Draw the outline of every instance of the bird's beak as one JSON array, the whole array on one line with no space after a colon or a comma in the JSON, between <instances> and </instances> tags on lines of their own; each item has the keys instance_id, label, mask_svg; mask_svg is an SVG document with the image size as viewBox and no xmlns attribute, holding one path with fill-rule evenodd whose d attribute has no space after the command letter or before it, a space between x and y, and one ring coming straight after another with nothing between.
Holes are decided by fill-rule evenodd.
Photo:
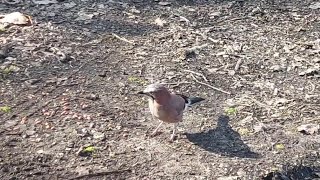
<instances>
[{"instance_id":1,"label":"bird's beak","mask_svg":"<svg viewBox=\"0 0 320 180\"><path fill-rule=\"evenodd\" d=\"M136 94L147 94L142 91L140 91Z\"/></svg>"},{"instance_id":2,"label":"bird's beak","mask_svg":"<svg viewBox=\"0 0 320 180\"><path fill-rule=\"evenodd\" d=\"M153 99L155 98L149 93L146 93L142 91L140 91L136 94L140 94L145 95Z\"/></svg>"}]
</instances>

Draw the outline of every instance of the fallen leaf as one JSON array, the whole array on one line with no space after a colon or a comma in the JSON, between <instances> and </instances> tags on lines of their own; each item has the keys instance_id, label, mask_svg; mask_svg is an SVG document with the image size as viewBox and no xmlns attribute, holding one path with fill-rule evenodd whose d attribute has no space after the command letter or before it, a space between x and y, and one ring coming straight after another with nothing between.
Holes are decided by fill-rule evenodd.
<instances>
[{"instance_id":1,"label":"fallen leaf","mask_svg":"<svg viewBox=\"0 0 320 180\"><path fill-rule=\"evenodd\" d=\"M164 1L158 3L158 4L163 6L167 6L171 4L171 2L162 2Z\"/></svg>"},{"instance_id":2,"label":"fallen leaf","mask_svg":"<svg viewBox=\"0 0 320 180\"><path fill-rule=\"evenodd\" d=\"M249 129L245 128L240 128L239 127L238 132L241 136L246 136L250 134L250 133Z\"/></svg>"},{"instance_id":3,"label":"fallen leaf","mask_svg":"<svg viewBox=\"0 0 320 180\"><path fill-rule=\"evenodd\" d=\"M66 3L62 4L66 7L64 8L70 9L76 6L77 4L73 2L68 2L70 3Z\"/></svg>"},{"instance_id":4,"label":"fallen leaf","mask_svg":"<svg viewBox=\"0 0 320 180\"><path fill-rule=\"evenodd\" d=\"M31 25L32 23L31 17L27 15L25 15L19 12L12 12L14 13L7 14L3 16L0 16L1 20L0 18L0 23L6 23L18 25Z\"/></svg>"},{"instance_id":5,"label":"fallen leaf","mask_svg":"<svg viewBox=\"0 0 320 180\"><path fill-rule=\"evenodd\" d=\"M161 20L160 18L157 18L154 23L159 26L162 27L163 27L166 22L165 20Z\"/></svg>"},{"instance_id":6,"label":"fallen leaf","mask_svg":"<svg viewBox=\"0 0 320 180\"><path fill-rule=\"evenodd\" d=\"M308 68L308 69L304 71L299 73L300 76L305 76L303 75L312 76L316 74L319 74L319 68Z\"/></svg>"},{"instance_id":7,"label":"fallen leaf","mask_svg":"<svg viewBox=\"0 0 320 180\"><path fill-rule=\"evenodd\" d=\"M309 135L314 134L319 132L320 126L319 124L306 124L302 125L298 127L297 128L298 131L304 134L305 134Z\"/></svg>"},{"instance_id":8,"label":"fallen leaf","mask_svg":"<svg viewBox=\"0 0 320 180\"><path fill-rule=\"evenodd\" d=\"M311 9L320 9L320 2L316 2L312 4L308 7Z\"/></svg>"},{"instance_id":9,"label":"fallen leaf","mask_svg":"<svg viewBox=\"0 0 320 180\"><path fill-rule=\"evenodd\" d=\"M54 4L59 2L56 0L32 0L33 3L41 5Z\"/></svg>"},{"instance_id":10,"label":"fallen leaf","mask_svg":"<svg viewBox=\"0 0 320 180\"><path fill-rule=\"evenodd\" d=\"M250 115L245 118L239 121L240 124L243 124L252 123L253 119L254 120L252 116L253 115Z\"/></svg>"},{"instance_id":11,"label":"fallen leaf","mask_svg":"<svg viewBox=\"0 0 320 180\"><path fill-rule=\"evenodd\" d=\"M94 16L94 14L87 14L84 12L78 12L78 18L75 20L91 20Z\"/></svg>"},{"instance_id":12,"label":"fallen leaf","mask_svg":"<svg viewBox=\"0 0 320 180\"><path fill-rule=\"evenodd\" d=\"M104 140L105 140L105 134L101 132L92 132L93 136L93 139Z\"/></svg>"}]
</instances>

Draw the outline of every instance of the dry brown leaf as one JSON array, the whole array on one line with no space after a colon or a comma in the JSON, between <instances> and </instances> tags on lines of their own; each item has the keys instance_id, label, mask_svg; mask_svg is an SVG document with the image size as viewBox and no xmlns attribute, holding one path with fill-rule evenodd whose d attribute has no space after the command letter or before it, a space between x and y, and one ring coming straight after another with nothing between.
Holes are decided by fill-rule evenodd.
<instances>
[{"instance_id":1,"label":"dry brown leaf","mask_svg":"<svg viewBox=\"0 0 320 180\"><path fill-rule=\"evenodd\" d=\"M157 18L154 22L155 24L161 27L163 27L166 22L166 21L159 18Z\"/></svg>"},{"instance_id":2,"label":"dry brown leaf","mask_svg":"<svg viewBox=\"0 0 320 180\"><path fill-rule=\"evenodd\" d=\"M298 127L297 128L298 131L304 134L309 134L307 135L318 133L320 128L320 125L318 124L306 124L302 125Z\"/></svg>"},{"instance_id":3,"label":"dry brown leaf","mask_svg":"<svg viewBox=\"0 0 320 180\"><path fill-rule=\"evenodd\" d=\"M31 17L27 15L25 15L19 12L14 12L12 13L0 16L0 23L6 23L18 25L31 25L32 23Z\"/></svg>"}]
</instances>

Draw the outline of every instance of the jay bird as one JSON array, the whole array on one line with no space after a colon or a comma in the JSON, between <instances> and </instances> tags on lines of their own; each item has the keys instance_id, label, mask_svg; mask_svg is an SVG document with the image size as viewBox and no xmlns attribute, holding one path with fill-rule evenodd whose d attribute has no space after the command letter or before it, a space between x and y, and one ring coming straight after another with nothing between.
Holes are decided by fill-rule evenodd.
<instances>
[{"instance_id":1,"label":"jay bird","mask_svg":"<svg viewBox=\"0 0 320 180\"><path fill-rule=\"evenodd\" d=\"M166 87L161 84L150 84L142 91L138 92L138 94L148 95L149 99L148 98L149 103L149 108L152 115L153 119L158 118L161 122L156 128L151 135L153 136L156 135L160 127L164 123L173 123L173 131L170 140L172 141L174 140L177 127L177 124L182 121L183 113L185 109L193 104L204 100L203 98L197 97L188 97L181 94L177 94L171 93L166 89Z\"/></svg>"}]
</instances>

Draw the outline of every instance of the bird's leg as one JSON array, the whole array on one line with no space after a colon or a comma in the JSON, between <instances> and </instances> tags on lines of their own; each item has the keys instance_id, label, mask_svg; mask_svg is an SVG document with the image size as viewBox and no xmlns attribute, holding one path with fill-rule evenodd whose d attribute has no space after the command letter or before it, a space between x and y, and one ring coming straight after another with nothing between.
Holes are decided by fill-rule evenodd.
<instances>
[{"instance_id":1,"label":"bird's leg","mask_svg":"<svg viewBox=\"0 0 320 180\"><path fill-rule=\"evenodd\" d=\"M173 141L175 137L176 132L178 123L174 123L173 126L173 131L171 135L170 140Z\"/></svg>"},{"instance_id":2,"label":"bird's leg","mask_svg":"<svg viewBox=\"0 0 320 180\"><path fill-rule=\"evenodd\" d=\"M157 133L159 129L163 123L163 121L160 122L160 123L156 128L151 135L151 136L155 136Z\"/></svg>"}]
</instances>

